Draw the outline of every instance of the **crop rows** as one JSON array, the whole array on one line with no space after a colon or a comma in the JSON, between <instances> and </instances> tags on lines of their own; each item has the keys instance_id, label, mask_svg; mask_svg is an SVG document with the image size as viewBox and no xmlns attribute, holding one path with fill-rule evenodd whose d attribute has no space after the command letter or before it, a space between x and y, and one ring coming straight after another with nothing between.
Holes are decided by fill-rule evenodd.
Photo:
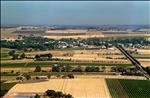
<instances>
[{"instance_id":1,"label":"crop rows","mask_svg":"<svg viewBox=\"0 0 150 98\"><path fill-rule=\"evenodd\" d=\"M150 81L146 80L139 80L123 79L106 79L107 84L111 95L112 97L113 98L150 98Z\"/></svg>"},{"instance_id":2,"label":"crop rows","mask_svg":"<svg viewBox=\"0 0 150 98\"><path fill-rule=\"evenodd\" d=\"M120 79L119 81L122 85L124 89L127 93L130 98L150 98L150 81L144 80L126 80Z\"/></svg>"}]
</instances>

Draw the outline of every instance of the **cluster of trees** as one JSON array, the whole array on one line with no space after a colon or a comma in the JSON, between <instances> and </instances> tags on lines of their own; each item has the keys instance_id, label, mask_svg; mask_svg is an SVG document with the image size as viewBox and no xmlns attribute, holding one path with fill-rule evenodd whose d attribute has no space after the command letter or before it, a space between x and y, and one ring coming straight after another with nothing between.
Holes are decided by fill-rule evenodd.
<instances>
[{"instance_id":1,"label":"cluster of trees","mask_svg":"<svg viewBox=\"0 0 150 98\"><path fill-rule=\"evenodd\" d=\"M52 67L52 72L96 72L105 71L106 68L104 67L100 68L103 70L99 70L101 69L97 66L88 66L84 68L80 66L76 67L78 68L73 68L72 66L68 65L60 65L54 64Z\"/></svg>"},{"instance_id":2,"label":"cluster of trees","mask_svg":"<svg viewBox=\"0 0 150 98\"><path fill-rule=\"evenodd\" d=\"M30 77L32 76L28 75L23 76L27 79L25 80L30 80L32 78Z\"/></svg>"},{"instance_id":3,"label":"cluster of trees","mask_svg":"<svg viewBox=\"0 0 150 98\"><path fill-rule=\"evenodd\" d=\"M52 59L53 55L50 53L47 54L35 55L35 59L38 60L45 60Z\"/></svg>"},{"instance_id":4,"label":"cluster of trees","mask_svg":"<svg viewBox=\"0 0 150 98\"><path fill-rule=\"evenodd\" d=\"M92 66L88 66L85 68L85 72L99 72L101 70L99 69L101 68Z\"/></svg>"},{"instance_id":5,"label":"cluster of trees","mask_svg":"<svg viewBox=\"0 0 150 98\"><path fill-rule=\"evenodd\" d=\"M51 98L72 98L74 97L70 94L64 94L60 91L48 90L44 93Z\"/></svg>"},{"instance_id":6,"label":"cluster of trees","mask_svg":"<svg viewBox=\"0 0 150 98\"><path fill-rule=\"evenodd\" d=\"M143 74L138 70L140 69L136 67L132 68L118 67L111 67L111 71L114 72L119 72L123 75L129 75L142 76Z\"/></svg>"},{"instance_id":7,"label":"cluster of trees","mask_svg":"<svg viewBox=\"0 0 150 98\"><path fill-rule=\"evenodd\" d=\"M27 58L26 57L25 53L18 54L17 55L15 50L14 50L10 51L8 53L11 57L12 55L12 60L21 59Z\"/></svg>"},{"instance_id":8,"label":"cluster of trees","mask_svg":"<svg viewBox=\"0 0 150 98\"><path fill-rule=\"evenodd\" d=\"M27 36L21 37L24 39L22 40L17 40L13 41L1 40L1 49L2 47L4 48L8 48L21 50L28 51L28 48L31 48L35 50L43 50L43 51L48 49L51 50L56 48L57 46L58 48L58 44L56 40L52 39L45 38L39 37L34 37L34 34L33 36L25 37ZM47 43L44 42L49 42ZM54 41L56 42L53 42Z\"/></svg>"},{"instance_id":9,"label":"cluster of trees","mask_svg":"<svg viewBox=\"0 0 150 98\"><path fill-rule=\"evenodd\" d=\"M150 76L150 66L147 66L145 69L145 70Z\"/></svg>"},{"instance_id":10,"label":"cluster of trees","mask_svg":"<svg viewBox=\"0 0 150 98\"><path fill-rule=\"evenodd\" d=\"M80 46L80 43L83 43L87 45L93 45L100 46L105 45L106 47L107 48L112 46L109 44L116 45L119 43L124 44L127 48L129 44L134 44L132 45L141 44L147 46L150 44L150 41L146 40L144 37L130 38L124 38L126 37L119 38L121 37L116 38L112 37L108 38L109 37L103 38L96 38L80 39L72 39L74 38L65 39L63 38L59 40L51 39L39 37L30 36L28 37L24 36L23 38L22 36L23 40L19 40L11 41L1 40L1 48L9 48L21 50L28 51L28 49L31 48L29 51L33 51L31 49L36 50L43 50L43 51L47 50L51 50L58 49L59 47L59 41L61 41L65 42L69 44L74 44L75 41L76 45Z\"/></svg>"},{"instance_id":11,"label":"cluster of trees","mask_svg":"<svg viewBox=\"0 0 150 98\"><path fill-rule=\"evenodd\" d=\"M52 67L52 72L70 72L72 68L70 65L60 65L54 64Z\"/></svg>"},{"instance_id":12,"label":"cluster of trees","mask_svg":"<svg viewBox=\"0 0 150 98\"><path fill-rule=\"evenodd\" d=\"M9 91L7 89L1 90L0 88L0 96L1 98Z\"/></svg>"}]
</instances>

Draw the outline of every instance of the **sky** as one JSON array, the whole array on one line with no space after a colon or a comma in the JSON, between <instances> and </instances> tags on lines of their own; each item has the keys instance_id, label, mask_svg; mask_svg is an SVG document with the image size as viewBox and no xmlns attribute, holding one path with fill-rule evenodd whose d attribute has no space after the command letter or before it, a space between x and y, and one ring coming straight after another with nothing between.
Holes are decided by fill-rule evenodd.
<instances>
[{"instance_id":1,"label":"sky","mask_svg":"<svg viewBox=\"0 0 150 98\"><path fill-rule=\"evenodd\" d=\"M139 24L149 25L150 23L150 1L104 1L55 1L1 1L1 24L12 24L33 25L141 25Z\"/></svg>"}]
</instances>

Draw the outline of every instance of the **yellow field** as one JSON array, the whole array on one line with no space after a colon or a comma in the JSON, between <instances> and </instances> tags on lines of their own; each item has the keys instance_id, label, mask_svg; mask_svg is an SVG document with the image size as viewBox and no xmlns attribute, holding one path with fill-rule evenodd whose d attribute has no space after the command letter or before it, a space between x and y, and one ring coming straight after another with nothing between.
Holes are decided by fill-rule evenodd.
<instances>
[{"instance_id":1,"label":"yellow field","mask_svg":"<svg viewBox=\"0 0 150 98\"><path fill-rule=\"evenodd\" d=\"M140 61L140 64L144 67L150 66L150 61Z\"/></svg>"},{"instance_id":2,"label":"yellow field","mask_svg":"<svg viewBox=\"0 0 150 98\"><path fill-rule=\"evenodd\" d=\"M30 71L34 71L35 69L35 67L29 68L30 67L26 68L10 68L4 67L6 68L2 67L1 68L1 72L5 72L3 71L8 72L9 72L13 70L16 71L26 72ZM41 70L50 71L51 69L51 67L42 67Z\"/></svg>"},{"instance_id":3,"label":"yellow field","mask_svg":"<svg viewBox=\"0 0 150 98\"><path fill-rule=\"evenodd\" d=\"M72 33L84 33L88 31L86 30L79 30L69 29L67 30L50 30L45 32L48 33L69 33L67 32Z\"/></svg>"},{"instance_id":4,"label":"yellow field","mask_svg":"<svg viewBox=\"0 0 150 98\"><path fill-rule=\"evenodd\" d=\"M141 50L143 49L138 49L139 54L150 54L150 50L143 50L145 49Z\"/></svg>"},{"instance_id":5,"label":"yellow field","mask_svg":"<svg viewBox=\"0 0 150 98\"><path fill-rule=\"evenodd\" d=\"M11 33L15 31L16 30L1 30L1 39L12 40L14 40L18 39L18 35L26 36L30 36L32 34L28 33ZM34 36L41 36L43 34L36 34L38 33L34 34ZM9 38L10 39L8 39L8 38Z\"/></svg>"},{"instance_id":6,"label":"yellow field","mask_svg":"<svg viewBox=\"0 0 150 98\"><path fill-rule=\"evenodd\" d=\"M45 38L60 39L63 38L72 38L76 39L81 38L85 39L88 38L101 37L106 37L102 34L98 35L86 35L72 36L42 36Z\"/></svg>"},{"instance_id":7,"label":"yellow field","mask_svg":"<svg viewBox=\"0 0 150 98\"><path fill-rule=\"evenodd\" d=\"M51 80L44 82L35 83L19 84L15 85L8 93L9 94L17 92L19 93L28 92L34 92L32 93L40 92L44 92L49 89L50 89L58 91L62 91L64 93L73 95L74 98L111 98L109 91L106 84L105 79L51 79Z\"/></svg>"}]
</instances>

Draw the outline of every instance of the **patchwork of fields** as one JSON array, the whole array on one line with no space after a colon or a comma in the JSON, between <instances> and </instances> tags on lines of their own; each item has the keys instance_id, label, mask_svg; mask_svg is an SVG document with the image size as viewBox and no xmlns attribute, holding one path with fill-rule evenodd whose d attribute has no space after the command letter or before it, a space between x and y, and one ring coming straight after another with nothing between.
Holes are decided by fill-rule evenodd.
<instances>
[{"instance_id":1,"label":"patchwork of fields","mask_svg":"<svg viewBox=\"0 0 150 98\"><path fill-rule=\"evenodd\" d=\"M35 83L18 84L13 87L8 93L9 94L15 92L13 93L18 92L18 93L27 92L44 92L48 89L52 89L58 91L62 91L64 93L73 95L74 98L92 98L90 97L95 98L111 98L110 94L105 81L104 79L51 79L51 80L43 82Z\"/></svg>"},{"instance_id":2,"label":"patchwork of fields","mask_svg":"<svg viewBox=\"0 0 150 98\"><path fill-rule=\"evenodd\" d=\"M103 78L85 78L81 77L83 78L67 79L51 79L48 81L43 82L27 83L21 83L17 84L13 87L10 90L7 94L6 96L7 96L6 98L10 95L12 96L12 94L17 93L18 95L22 93L24 93L28 94L29 92L32 93L40 93L44 92L48 89L56 90L57 91L61 91L64 93L73 95L74 98L150 98L150 94L149 96L150 90L150 82L147 80L141 80L123 79L113 79L107 78L106 80Z\"/></svg>"}]
</instances>

